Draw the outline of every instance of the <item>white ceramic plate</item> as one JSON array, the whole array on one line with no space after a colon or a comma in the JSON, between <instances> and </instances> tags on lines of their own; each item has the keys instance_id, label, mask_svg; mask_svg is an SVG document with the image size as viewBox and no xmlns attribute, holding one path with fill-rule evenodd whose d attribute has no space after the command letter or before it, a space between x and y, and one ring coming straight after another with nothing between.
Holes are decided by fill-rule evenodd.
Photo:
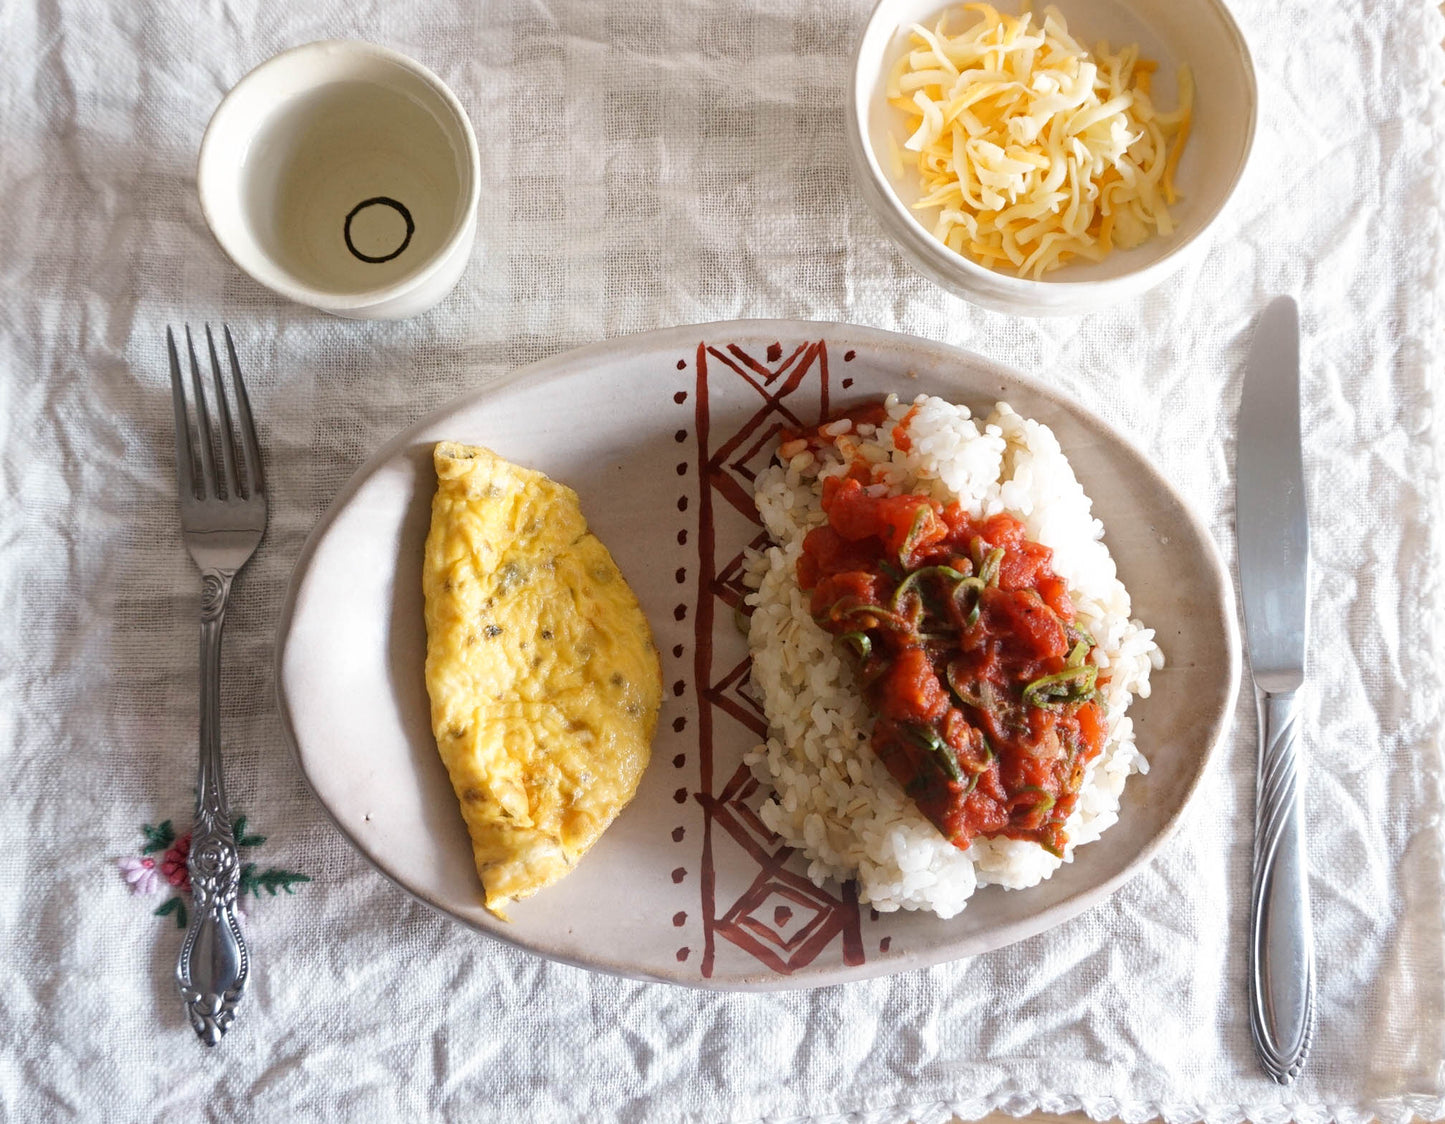
<instances>
[{"instance_id":1,"label":"white ceramic plate","mask_svg":"<svg viewBox=\"0 0 1445 1124\"><path fill-rule=\"evenodd\" d=\"M763 989L814 986L918 967L999 947L1059 924L1117 888L1160 848L1197 784L1234 704L1239 659L1231 586L1210 538L1147 458L1058 392L981 358L924 340L850 326L782 321L745 321L672 329L603 343L535 364L416 425L387 445L349 483L302 551L282 617L278 645L279 704L304 776L345 835L387 875L423 901L490 935L569 963L633 976L708 987ZM813 423L827 410L888 392L932 392L986 411L998 399L1052 426L1092 498L1138 616L1155 629L1169 662L1131 712L1151 771L1128 782L1119 823L1044 884L1026 891L983 890L951 921L914 913L872 914L846 885L815 887L753 812L764 796L740 762L764 727L747 690L747 650L734 621L740 551L760 534L749 504L752 475L771 458L778 426ZM480 444L574 486L593 530L607 543L650 618L663 662L665 697L652 760L634 800L572 875L497 920L484 911L467 835L429 727L420 567L434 485L430 448L440 438Z\"/></svg>"}]
</instances>

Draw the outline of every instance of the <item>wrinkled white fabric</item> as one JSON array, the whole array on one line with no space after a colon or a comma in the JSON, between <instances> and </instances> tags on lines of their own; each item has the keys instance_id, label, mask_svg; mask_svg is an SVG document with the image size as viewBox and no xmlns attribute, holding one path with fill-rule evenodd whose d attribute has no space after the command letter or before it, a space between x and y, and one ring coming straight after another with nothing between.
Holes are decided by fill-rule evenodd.
<instances>
[{"instance_id":1,"label":"wrinkled white fabric","mask_svg":"<svg viewBox=\"0 0 1445 1124\"><path fill-rule=\"evenodd\" d=\"M1262 138L1246 184L1198 267L1140 299L1082 319L1030 320L985 313L943 293L903 262L861 201L845 157L842 108L861 1L529 0L266 4L256 0L12 0L0 20L0 819L0 1118L113 1119L919 1120L1039 1109L1217 1124L1445 1117L1445 951L1442 947L1441 588L1437 409L1442 341L1442 20L1428 0L1360 4L1234 0L1260 72ZM523 363L596 339L655 327L752 315L853 321L946 340L1045 376L1125 430L1155 458L1232 556L1234 420L1252 317L1280 291L1302 301L1306 449L1315 559L1307 716L1309 844L1319 968L1318 1041L1300 1082L1277 1089L1256 1068L1246 1023L1243 947L1253 799L1254 713L1244 690L1233 735L1169 847L1108 902L1045 935L971 961L860 984L778 996L711 994L592 975L489 942L410 900L351 851L307 793L284 748L271 682L271 643L286 579L307 531L368 452L424 412ZM370 38L420 58L452 85L476 123L484 182L477 249L457 292L427 316L400 324L340 322L279 300L231 267L206 231L194 190L196 145L216 101L246 70L284 47L331 35ZM257 973L236 1026L217 1051L203 1052L183 1019L171 974L180 935L121 879L116 860L140 853L140 824L187 819L195 769L197 579L177 536L164 325L226 318L240 337L269 460L273 511L264 547L238 582L228 625L223 714L232 800L267 841L256 857L315 880L247 907Z\"/></svg>"}]
</instances>

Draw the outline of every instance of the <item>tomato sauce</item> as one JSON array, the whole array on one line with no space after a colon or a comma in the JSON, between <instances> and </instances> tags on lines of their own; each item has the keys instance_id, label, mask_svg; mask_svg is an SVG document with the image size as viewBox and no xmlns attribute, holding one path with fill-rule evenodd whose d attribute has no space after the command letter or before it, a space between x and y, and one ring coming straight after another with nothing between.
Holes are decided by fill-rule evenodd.
<instances>
[{"instance_id":1,"label":"tomato sauce","mask_svg":"<svg viewBox=\"0 0 1445 1124\"><path fill-rule=\"evenodd\" d=\"M808 534L796 568L800 585L811 597L811 613L850 652L875 723L871 747L923 813L960 849L979 836L1032 840L1060 856L1067 842L1063 825L1074 808L1086 765L1102 751L1104 716L1095 698L1098 668L1090 662L1093 640L1077 628L1065 582L1051 570L1052 550L1026 538L1023 525L1007 513L974 520L957 504L945 506L923 495L891 494L857 465L847 476L824 479L822 501L829 521ZM819 429L787 437L819 445L831 439ZM849 414L879 424L882 409Z\"/></svg>"}]
</instances>

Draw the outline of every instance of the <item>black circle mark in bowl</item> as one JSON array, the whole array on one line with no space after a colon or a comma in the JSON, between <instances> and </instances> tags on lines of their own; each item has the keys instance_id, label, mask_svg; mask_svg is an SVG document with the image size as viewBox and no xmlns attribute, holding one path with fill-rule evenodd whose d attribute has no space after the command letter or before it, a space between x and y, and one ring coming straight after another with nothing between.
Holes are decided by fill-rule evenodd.
<instances>
[{"instance_id":1,"label":"black circle mark in bowl","mask_svg":"<svg viewBox=\"0 0 1445 1124\"><path fill-rule=\"evenodd\" d=\"M347 249L359 260L369 263L382 263L396 258L407 248L414 234L415 226L409 210L401 203L388 197L372 197L357 204L347 215L344 224L344 236ZM360 251L353 242L351 231L353 221L360 211L375 205L390 207L401 215L405 223L405 235L399 246L391 252L382 256L371 256Z\"/></svg>"}]
</instances>

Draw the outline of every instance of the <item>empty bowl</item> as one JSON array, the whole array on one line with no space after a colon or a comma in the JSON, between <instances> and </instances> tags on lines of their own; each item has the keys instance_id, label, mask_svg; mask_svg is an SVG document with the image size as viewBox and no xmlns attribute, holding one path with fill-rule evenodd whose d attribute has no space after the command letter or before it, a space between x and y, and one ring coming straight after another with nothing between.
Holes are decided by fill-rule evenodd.
<instances>
[{"instance_id":1,"label":"empty bowl","mask_svg":"<svg viewBox=\"0 0 1445 1124\"><path fill-rule=\"evenodd\" d=\"M475 237L480 186L480 160L474 133L460 102L431 70L395 51L367 42L334 40L312 43L283 52L250 72L227 94L210 121L199 152L198 189L205 218L222 248L249 276L285 297L343 317L393 319L416 315L437 303L454 287L467 263Z\"/></svg>"},{"instance_id":2,"label":"empty bowl","mask_svg":"<svg viewBox=\"0 0 1445 1124\"><path fill-rule=\"evenodd\" d=\"M1073 38L1090 47L1104 40L1114 47L1137 42L1142 56L1158 62L1153 90L1161 109L1176 105L1175 75L1181 63L1191 67L1195 88L1191 132L1174 179L1180 198L1169 209L1176 228L1168 235L1155 235L1131 250L1117 249L1099 262L1073 260L1035 280L992 269L951 250L932 234L932 211L921 218L910 206L921 197L916 171L892 167L890 133L901 147L909 132L906 115L886 102L885 91L889 72L908 47L908 29L914 22L931 28L944 11L959 12L961 5L929 0L880 0L867 23L855 54L848 137L857 182L883 227L915 267L946 289L994 311L1031 315L1080 313L1138 295L1180 268L1206 243L1204 235L1226 205L1243 175L1255 137L1257 95L1253 66L1243 36L1221 0L1055 0Z\"/></svg>"}]
</instances>

